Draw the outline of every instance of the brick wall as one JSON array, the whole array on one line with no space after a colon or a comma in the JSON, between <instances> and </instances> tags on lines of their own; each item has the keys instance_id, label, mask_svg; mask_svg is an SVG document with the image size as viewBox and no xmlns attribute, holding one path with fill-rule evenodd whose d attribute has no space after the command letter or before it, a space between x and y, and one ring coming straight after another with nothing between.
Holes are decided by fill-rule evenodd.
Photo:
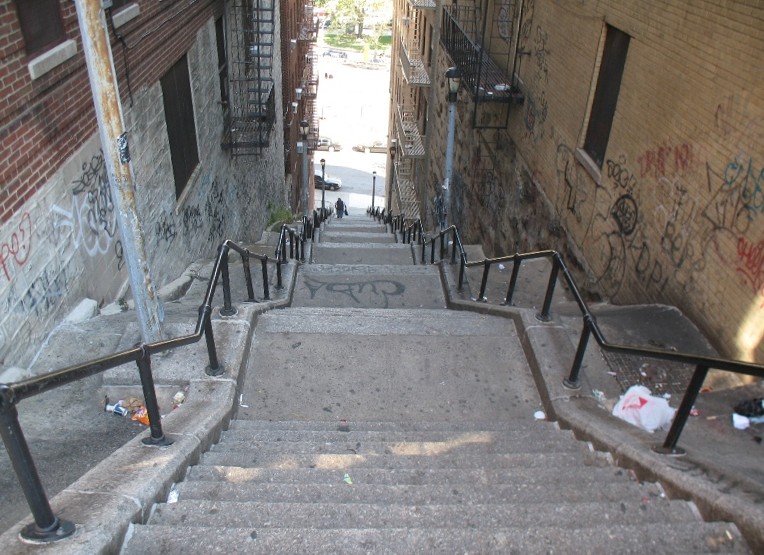
<instances>
[{"instance_id":1,"label":"brick wall","mask_svg":"<svg viewBox=\"0 0 764 555\"><path fill-rule=\"evenodd\" d=\"M141 16L119 29L127 42L127 67L119 42L112 43L132 161L137 209L153 276L158 287L176 278L193 259L215 256L217 246L226 238L242 241L257 240L268 219L267 205L284 205L289 197L284 184L283 140L280 117L274 126L271 143L259 157L232 157L220 147L223 125L218 78L214 18L223 10L221 1L200 3L176 2L141 2ZM23 54L16 45L0 62L0 83L4 93L0 102L1 176L0 202L6 209L0 234L0 366L27 365L51 328L83 297L91 297L106 305L129 293L123 250L97 132L92 100L81 49L74 58L32 83ZM188 59L200 162L179 201L176 196L159 79L184 52ZM0 0L0 35L14 36L15 14L11 3ZM276 96L276 114L283 113L281 98ZM18 96L8 87L21 80ZM275 48L274 65L280 64L280 48ZM70 38L78 38L78 30L67 27ZM275 75L275 90L281 90L280 76ZM6 54L4 43L0 38L0 52ZM14 163L22 155L25 164Z\"/></svg>"},{"instance_id":2,"label":"brick wall","mask_svg":"<svg viewBox=\"0 0 764 555\"><path fill-rule=\"evenodd\" d=\"M764 253L764 172L764 90L759 60L764 56L764 6L754 1L580 1L563 3L546 0L529 0L520 29L520 49L529 53L518 58L518 74L526 97L523 106L513 107L506 134L471 130L469 93L461 91L455 169L462 187L455 190L455 207L470 239L485 238L489 252L508 255L516 249L554 248L563 252L570 264L580 267L579 278L586 290L618 303L657 302L676 305L698 323L726 356L763 360ZM583 145L605 22L632 36L605 159L598 179L575 154ZM477 158L493 159L495 179L488 179L474 171ZM434 132L445 138L445 109L438 109ZM441 76L450 62L442 54L435 74ZM433 156L434 174L438 178L442 160ZM445 91L435 95L444 105Z\"/></svg>"}]
</instances>

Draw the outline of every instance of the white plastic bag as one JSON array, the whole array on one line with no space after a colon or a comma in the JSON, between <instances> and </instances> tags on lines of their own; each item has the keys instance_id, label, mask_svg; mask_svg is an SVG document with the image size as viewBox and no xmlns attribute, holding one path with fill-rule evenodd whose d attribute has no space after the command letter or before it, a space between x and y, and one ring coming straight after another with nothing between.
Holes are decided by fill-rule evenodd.
<instances>
[{"instance_id":1,"label":"white plastic bag","mask_svg":"<svg viewBox=\"0 0 764 555\"><path fill-rule=\"evenodd\" d=\"M634 384L620 398L613 409L613 415L646 431L651 433L658 429L668 427L673 419L676 410L670 407L667 400L663 398L652 396L650 390L644 386Z\"/></svg>"}]
</instances>

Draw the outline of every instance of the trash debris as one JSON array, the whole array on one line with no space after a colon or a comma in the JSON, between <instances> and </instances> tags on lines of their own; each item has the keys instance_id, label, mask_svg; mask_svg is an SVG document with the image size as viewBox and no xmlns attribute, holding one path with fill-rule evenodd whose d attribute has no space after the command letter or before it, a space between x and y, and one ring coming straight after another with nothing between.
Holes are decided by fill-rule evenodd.
<instances>
[{"instance_id":1,"label":"trash debris","mask_svg":"<svg viewBox=\"0 0 764 555\"><path fill-rule=\"evenodd\" d=\"M535 412L534 413L534 418L537 420L545 420L546 416L544 412L545 411L539 410Z\"/></svg>"},{"instance_id":2,"label":"trash debris","mask_svg":"<svg viewBox=\"0 0 764 555\"><path fill-rule=\"evenodd\" d=\"M764 399L759 398L755 398L738 403L734 408L734 413L747 417L759 417L764 416Z\"/></svg>"},{"instance_id":3,"label":"trash debris","mask_svg":"<svg viewBox=\"0 0 764 555\"><path fill-rule=\"evenodd\" d=\"M690 411L690 416L695 417L696 417L700 416L700 412L693 404L693 406Z\"/></svg>"},{"instance_id":4,"label":"trash debris","mask_svg":"<svg viewBox=\"0 0 764 555\"><path fill-rule=\"evenodd\" d=\"M347 473L346 472L343 478L343 481L349 485L352 485L353 483L351 478L349 474Z\"/></svg>"},{"instance_id":5,"label":"trash debris","mask_svg":"<svg viewBox=\"0 0 764 555\"><path fill-rule=\"evenodd\" d=\"M239 406L243 408L249 408L249 406L243 403L243 394L240 394L239 402Z\"/></svg>"},{"instance_id":6,"label":"trash debris","mask_svg":"<svg viewBox=\"0 0 764 555\"><path fill-rule=\"evenodd\" d=\"M338 425L337 430L343 432L350 432L350 428L348 420L344 419L340 419Z\"/></svg>"},{"instance_id":7,"label":"trash debris","mask_svg":"<svg viewBox=\"0 0 764 555\"><path fill-rule=\"evenodd\" d=\"M114 404L109 404L109 400L108 396L104 396L104 411L113 413L114 415L121 416L127 416L129 412L127 408L122 405L123 401L121 400Z\"/></svg>"},{"instance_id":8,"label":"trash debris","mask_svg":"<svg viewBox=\"0 0 764 555\"><path fill-rule=\"evenodd\" d=\"M592 392L594 397L600 405L603 405L606 401L607 400L605 395L603 391L595 389Z\"/></svg>"},{"instance_id":9,"label":"trash debris","mask_svg":"<svg viewBox=\"0 0 764 555\"><path fill-rule=\"evenodd\" d=\"M176 408L180 405L183 404L186 399L185 393L181 391L179 391L174 395L173 399L173 403L174 407L172 408Z\"/></svg>"},{"instance_id":10,"label":"trash debris","mask_svg":"<svg viewBox=\"0 0 764 555\"><path fill-rule=\"evenodd\" d=\"M634 385L629 388L620 398L613 409L612 414L617 417L646 431L651 433L658 429L666 428L671 422L677 409L670 408L666 399L659 397L652 396L650 391L647 387L640 385Z\"/></svg>"},{"instance_id":11,"label":"trash debris","mask_svg":"<svg viewBox=\"0 0 764 555\"><path fill-rule=\"evenodd\" d=\"M177 489L176 490L174 485L168 495L166 503L170 504L177 503L179 498L179 495Z\"/></svg>"},{"instance_id":12,"label":"trash debris","mask_svg":"<svg viewBox=\"0 0 764 555\"><path fill-rule=\"evenodd\" d=\"M499 270L502 271L505 269L505 265L501 263L499 263L498 266Z\"/></svg>"},{"instance_id":13,"label":"trash debris","mask_svg":"<svg viewBox=\"0 0 764 555\"><path fill-rule=\"evenodd\" d=\"M137 421L147 426L150 424L147 412L147 410L144 406L140 406L131 417L132 421Z\"/></svg>"},{"instance_id":14,"label":"trash debris","mask_svg":"<svg viewBox=\"0 0 764 555\"><path fill-rule=\"evenodd\" d=\"M750 421L748 417L736 413L732 413L732 419L734 428L739 430L743 430L747 429L750 425Z\"/></svg>"}]
</instances>

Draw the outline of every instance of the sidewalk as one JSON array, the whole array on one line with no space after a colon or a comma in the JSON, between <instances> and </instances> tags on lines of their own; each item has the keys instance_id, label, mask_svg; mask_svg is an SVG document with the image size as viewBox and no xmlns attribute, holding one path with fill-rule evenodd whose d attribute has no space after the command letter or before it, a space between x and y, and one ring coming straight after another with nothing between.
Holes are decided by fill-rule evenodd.
<instances>
[{"instance_id":1,"label":"sidewalk","mask_svg":"<svg viewBox=\"0 0 764 555\"><path fill-rule=\"evenodd\" d=\"M503 275L497 273L489 288L489 303L469 301L472 290L456 291L456 266L440 264L441 278L450 309L473 310L513 318L548 415L603 450L609 450L620 465L633 469L641 478L660 480L670 495L695 501L705 518L736 522L755 552L764 550L764 480L757 432L738 432L729 424L730 403L761 394L761 388L746 386L744 390L719 390L702 396L697 405L701 416L690 421L679 442L689 453L684 458L670 458L655 454L650 448L663 440L664 432L649 434L612 417L595 399L593 390L603 391L608 399L615 399L620 390L612 375L612 371L592 340L586 357L581 390L575 393L563 388L561 379L569 373L580 324L559 286L560 298L555 300L550 323L535 319L542 298L535 295L547 285L542 268L520 279L527 288L515 297L516 307L497 306L490 300L501 296ZM289 304L296 277L296 264L292 262L285 266L284 289L275 301L246 305L236 302L242 295L233 294L239 313L222 318L216 309L213 327L225 374L217 379L205 375L206 352L203 341L152 361L155 379L165 401L180 388L186 390L187 402L164 416L162 429L175 443L169 448L144 447L139 440L149 432L143 431L68 486L63 485L58 494L48 491L55 514L79 525L75 537L45 548L57 554L118 552L133 523L145 521L155 501L167 498L172 487L212 444L216 443L237 408L246 404L240 388L259 314ZM110 352L134 343L134 326L121 315L94 320L75 329ZM194 279L184 297L168 305L169 328L176 334L186 333L195 324L195 312L207 283ZM89 446L105 445L112 430L130 423L103 414L111 428L60 449L59 467L75 466ZM102 384L113 394L125 394L135 387L137 370L123 366L104 375ZM0 536L4 553L38 553L39 547L22 544L18 539L19 528L31 521L28 516ZM654 326L644 313L620 314L619 319L630 318L634 329L648 333ZM665 307L647 307L648 314L665 317ZM92 414L72 421L87 428ZM44 404L36 406L47 420L57 407L43 411ZM685 337L697 339L685 319L678 320L687 324ZM199 267L197 276L209 276L208 267ZM71 422L64 422L57 434L65 434ZM77 343L76 334L61 343ZM51 366L61 367L64 355ZM41 471L45 486L49 477ZM480 283L470 274L471 284ZM30 439L34 456L36 443Z\"/></svg>"}]
</instances>

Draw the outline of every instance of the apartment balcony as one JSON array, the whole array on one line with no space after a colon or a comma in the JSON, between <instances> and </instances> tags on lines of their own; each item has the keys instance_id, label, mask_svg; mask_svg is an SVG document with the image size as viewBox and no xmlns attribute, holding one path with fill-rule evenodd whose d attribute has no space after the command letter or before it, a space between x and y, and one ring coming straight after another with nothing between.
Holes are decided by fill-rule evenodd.
<instances>
[{"instance_id":1,"label":"apartment balcony","mask_svg":"<svg viewBox=\"0 0 764 555\"><path fill-rule=\"evenodd\" d=\"M419 54L409 49L401 38L400 49L400 60L405 80L409 86L427 87L431 86L431 82L428 70Z\"/></svg>"},{"instance_id":2,"label":"apartment balcony","mask_svg":"<svg viewBox=\"0 0 764 555\"><path fill-rule=\"evenodd\" d=\"M402 153L402 157L413 158L424 158L425 152L423 141L416 120L415 112L407 107L398 105L396 109L396 132L398 139L398 145Z\"/></svg>"},{"instance_id":3,"label":"apartment balcony","mask_svg":"<svg viewBox=\"0 0 764 555\"><path fill-rule=\"evenodd\" d=\"M485 36L477 36L476 31L470 32L470 27L475 27L474 8L468 7L446 6L443 10L443 16L441 30L441 39L447 52L461 72L462 83L470 92L477 103L482 102L509 103L522 102L522 96L516 88L511 85L512 77L498 65L481 45L490 43Z\"/></svg>"},{"instance_id":4,"label":"apartment balcony","mask_svg":"<svg viewBox=\"0 0 764 555\"><path fill-rule=\"evenodd\" d=\"M420 9L435 10L437 6L435 0L409 0L409 4L415 9Z\"/></svg>"}]
</instances>

